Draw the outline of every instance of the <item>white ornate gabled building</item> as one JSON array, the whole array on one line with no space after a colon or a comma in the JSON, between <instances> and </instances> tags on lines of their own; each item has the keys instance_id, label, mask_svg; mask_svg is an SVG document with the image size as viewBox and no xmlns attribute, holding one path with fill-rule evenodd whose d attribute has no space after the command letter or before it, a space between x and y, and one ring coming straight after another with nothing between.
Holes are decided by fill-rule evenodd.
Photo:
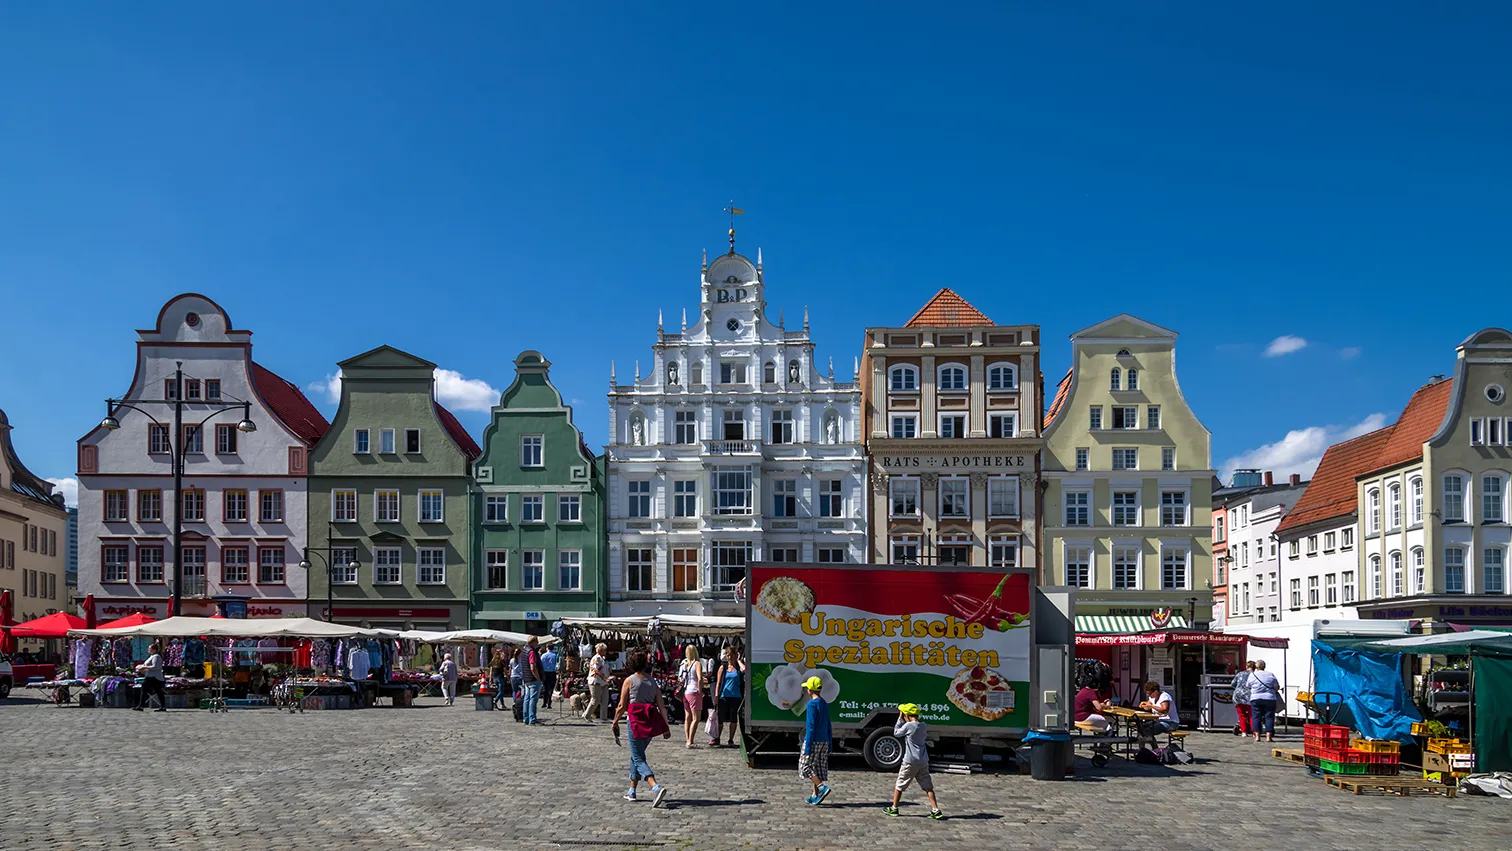
<instances>
[{"instance_id":1,"label":"white ornate gabled building","mask_svg":"<svg viewBox=\"0 0 1512 851\"><path fill-rule=\"evenodd\" d=\"M816 361L805 308L802 330L789 330L767 315L762 264L734 252L733 230L730 252L703 265L699 311L691 325L685 312L680 332L666 332L659 323L651 368L643 375L637 362L633 384L617 384L611 367L610 444L606 447L609 531L608 572L610 615L737 613L736 590L748 563L758 561L865 563L867 517L858 382L837 382L832 367Z\"/></svg>"}]
</instances>

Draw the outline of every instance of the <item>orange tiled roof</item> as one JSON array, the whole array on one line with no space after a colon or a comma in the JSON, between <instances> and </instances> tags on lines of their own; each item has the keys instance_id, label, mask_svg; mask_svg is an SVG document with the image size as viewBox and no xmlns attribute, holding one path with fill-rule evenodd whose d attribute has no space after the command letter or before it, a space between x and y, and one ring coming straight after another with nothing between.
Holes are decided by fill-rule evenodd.
<instances>
[{"instance_id":1,"label":"orange tiled roof","mask_svg":"<svg viewBox=\"0 0 1512 851\"><path fill-rule=\"evenodd\" d=\"M1334 445L1326 450L1311 480L1298 501L1277 526L1276 533L1330 518L1347 516L1355 512L1357 507L1356 477L1373 467L1383 448L1389 441L1396 426L1389 426Z\"/></svg>"},{"instance_id":2,"label":"orange tiled roof","mask_svg":"<svg viewBox=\"0 0 1512 851\"><path fill-rule=\"evenodd\" d=\"M1056 392L1051 402L1044 421L1044 427L1051 425L1059 415L1069 399L1072 375L1072 369L1068 368L1066 373L1057 386Z\"/></svg>"},{"instance_id":3,"label":"orange tiled roof","mask_svg":"<svg viewBox=\"0 0 1512 851\"><path fill-rule=\"evenodd\" d=\"M903 327L990 326L994 324L990 319L948 288L941 288Z\"/></svg>"},{"instance_id":4,"label":"orange tiled roof","mask_svg":"<svg viewBox=\"0 0 1512 851\"><path fill-rule=\"evenodd\" d=\"M1422 457L1424 442L1435 433L1446 414L1453 382L1447 378L1420 388L1413 396L1395 424L1391 439L1383 448L1371 467L1362 470L1360 474L1393 467Z\"/></svg>"}]
</instances>

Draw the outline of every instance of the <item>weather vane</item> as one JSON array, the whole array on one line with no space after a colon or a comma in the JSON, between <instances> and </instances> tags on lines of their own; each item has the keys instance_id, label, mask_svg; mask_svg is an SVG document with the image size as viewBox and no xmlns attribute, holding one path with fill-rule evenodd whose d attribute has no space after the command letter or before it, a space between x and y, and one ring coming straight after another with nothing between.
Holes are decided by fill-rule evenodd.
<instances>
[{"instance_id":1,"label":"weather vane","mask_svg":"<svg viewBox=\"0 0 1512 851\"><path fill-rule=\"evenodd\" d=\"M729 243L730 245L730 254L735 254L735 227L734 229L735 216L745 214L744 210L735 206L732 198L728 206L722 210L730 215Z\"/></svg>"}]
</instances>

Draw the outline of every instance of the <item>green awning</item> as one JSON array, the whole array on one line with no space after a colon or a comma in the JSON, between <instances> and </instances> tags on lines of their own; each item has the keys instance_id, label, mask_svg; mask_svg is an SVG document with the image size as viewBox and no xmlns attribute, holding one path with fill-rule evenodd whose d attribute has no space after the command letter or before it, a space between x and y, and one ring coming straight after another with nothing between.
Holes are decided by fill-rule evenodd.
<instances>
[{"instance_id":1,"label":"green awning","mask_svg":"<svg viewBox=\"0 0 1512 851\"><path fill-rule=\"evenodd\" d=\"M1149 616L1076 615L1076 632L1088 634L1127 634L1148 632L1167 629L1188 629L1189 625L1184 615L1173 613L1168 624L1162 627L1156 627Z\"/></svg>"}]
</instances>

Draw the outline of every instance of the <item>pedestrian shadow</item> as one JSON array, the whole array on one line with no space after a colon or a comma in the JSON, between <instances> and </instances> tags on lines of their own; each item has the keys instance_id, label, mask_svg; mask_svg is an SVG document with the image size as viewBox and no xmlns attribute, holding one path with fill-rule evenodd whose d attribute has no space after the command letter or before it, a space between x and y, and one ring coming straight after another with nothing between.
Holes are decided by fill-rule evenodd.
<instances>
[{"instance_id":1,"label":"pedestrian shadow","mask_svg":"<svg viewBox=\"0 0 1512 851\"><path fill-rule=\"evenodd\" d=\"M758 805L768 803L764 800L751 798L736 800L694 799L681 799L664 801L660 808L666 810L674 810L684 808L701 808L731 806Z\"/></svg>"}]
</instances>

